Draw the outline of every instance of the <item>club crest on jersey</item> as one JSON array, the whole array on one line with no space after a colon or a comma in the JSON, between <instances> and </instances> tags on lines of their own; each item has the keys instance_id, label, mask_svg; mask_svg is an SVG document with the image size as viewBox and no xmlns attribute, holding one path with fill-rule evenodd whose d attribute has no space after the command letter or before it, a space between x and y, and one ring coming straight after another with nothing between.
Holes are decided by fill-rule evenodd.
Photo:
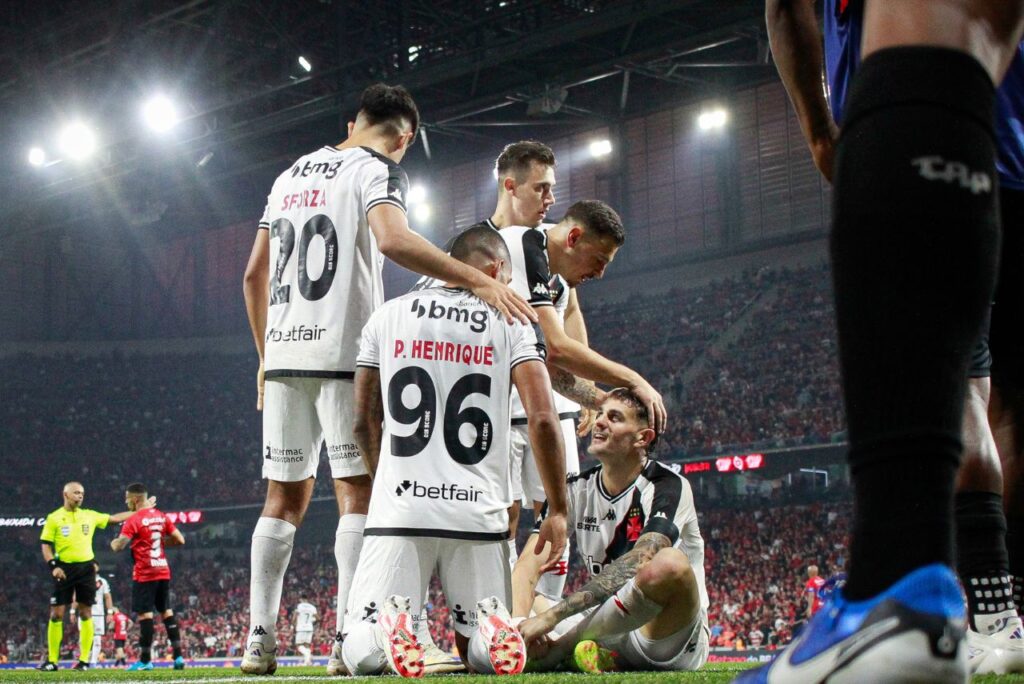
<instances>
[{"instance_id":1,"label":"club crest on jersey","mask_svg":"<svg viewBox=\"0 0 1024 684\"><path fill-rule=\"evenodd\" d=\"M411 311L419 318L426 316L431 319L444 319L458 323L470 324L470 330L479 333L484 332L487 328L488 312L482 309L475 310L471 312L467 309L453 306L448 307L435 301L430 302L429 310L421 304L418 298L412 301Z\"/></svg>"},{"instance_id":2,"label":"club crest on jersey","mask_svg":"<svg viewBox=\"0 0 1024 684\"><path fill-rule=\"evenodd\" d=\"M83 523L81 526L82 532L82 534L88 536L90 527L87 523Z\"/></svg>"},{"instance_id":3,"label":"club crest on jersey","mask_svg":"<svg viewBox=\"0 0 1024 684\"><path fill-rule=\"evenodd\" d=\"M407 494L416 498L424 498L434 500L477 502L482 491L471 486L466 488L454 483L448 483L437 486L424 485L416 481L404 480L395 489L396 496L400 497Z\"/></svg>"}]
</instances>

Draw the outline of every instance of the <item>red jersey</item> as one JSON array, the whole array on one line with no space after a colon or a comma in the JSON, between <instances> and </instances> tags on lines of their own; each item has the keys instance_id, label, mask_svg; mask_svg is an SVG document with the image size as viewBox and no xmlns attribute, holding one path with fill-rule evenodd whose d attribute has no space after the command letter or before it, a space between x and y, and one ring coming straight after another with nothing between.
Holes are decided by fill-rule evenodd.
<instances>
[{"instance_id":1,"label":"red jersey","mask_svg":"<svg viewBox=\"0 0 1024 684\"><path fill-rule=\"evenodd\" d=\"M177 529L164 513L155 508L147 508L137 512L123 524L120 534L130 538L130 544L135 562L133 570L133 580L143 582L169 580L171 575L163 544L163 537L174 533Z\"/></svg>"},{"instance_id":2,"label":"red jersey","mask_svg":"<svg viewBox=\"0 0 1024 684\"><path fill-rule=\"evenodd\" d=\"M129 620L128 616L119 611L112 618L114 627L113 638L119 640L127 640L127 632Z\"/></svg>"},{"instance_id":3,"label":"red jersey","mask_svg":"<svg viewBox=\"0 0 1024 684\"><path fill-rule=\"evenodd\" d=\"M810 592L813 596L813 602L811 608L812 615L818 611L823 606L823 600L819 591L824 585L826 581L821 575L808 579L805 585L805 595Z\"/></svg>"}]
</instances>

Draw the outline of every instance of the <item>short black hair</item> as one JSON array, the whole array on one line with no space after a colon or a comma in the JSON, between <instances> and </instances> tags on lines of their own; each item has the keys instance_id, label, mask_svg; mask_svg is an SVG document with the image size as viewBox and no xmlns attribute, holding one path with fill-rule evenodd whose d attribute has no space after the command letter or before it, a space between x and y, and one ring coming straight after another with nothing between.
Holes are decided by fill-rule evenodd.
<instances>
[{"instance_id":1,"label":"short black hair","mask_svg":"<svg viewBox=\"0 0 1024 684\"><path fill-rule=\"evenodd\" d=\"M143 495L147 494L147 489L145 485L141 483L136 482L129 484L126 488L126 492L130 494Z\"/></svg>"},{"instance_id":2,"label":"short black hair","mask_svg":"<svg viewBox=\"0 0 1024 684\"><path fill-rule=\"evenodd\" d=\"M537 141L527 140L509 144L505 146L495 162L495 166L499 180L503 177L512 174L518 182L522 180L530 170L533 162L553 167L555 166L555 156L551 148L545 144Z\"/></svg>"},{"instance_id":3,"label":"short black hair","mask_svg":"<svg viewBox=\"0 0 1024 684\"><path fill-rule=\"evenodd\" d=\"M582 200L571 205L566 212L562 222L569 220L581 223L597 237L608 237L618 246L622 246L625 241L625 231L620 217L617 212L604 202L597 200Z\"/></svg>"},{"instance_id":4,"label":"short black hair","mask_svg":"<svg viewBox=\"0 0 1024 684\"><path fill-rule=\"evenodd\" d=\"M456 236L450 247L450 255L457 260L465 262L474 254L480 254L492 261L500 259L509 263L511 259L508 247L498 231L488 226L474 226Z\"/></svg>"},{"instance_id":5,"label":"short black hair","mask_svg":"<svg viewBox=\"0 0 1024 684\"><path fill-rule=\"evenodd\" d=\"M611 390L607 393L606 398L614 398L624 403L633 408L639 421L644 424L649 424L649 413L645 404L633 390L625 387L620 387ZM652 453L658 438L656 430L655 435L651 442L647 445L646 450L648 454Z\"/></svg>"},{"instance_id":6,"label":"short black hair","mask_svg":"<svg viewBox=\"0 0 1024 684\"><path fill-rule=\"evenodd\" d=\"M388 133L396 136L404 132L406 126L410 126L413 136L410 145L415 141L420 119L418 109L410 93L403 86L390 86L383 83L376 83L366 88L362 93L359 112L370 125L382 125L388 127Z\"/></svg>"}]
</instances>

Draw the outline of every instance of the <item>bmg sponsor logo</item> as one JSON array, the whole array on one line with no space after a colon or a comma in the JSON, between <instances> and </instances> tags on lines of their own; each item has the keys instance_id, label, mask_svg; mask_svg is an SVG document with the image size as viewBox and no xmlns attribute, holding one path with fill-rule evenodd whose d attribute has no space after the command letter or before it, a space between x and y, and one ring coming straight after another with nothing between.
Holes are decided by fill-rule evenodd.
<instances>
[{"instance_id":1,"label":"bmg sponsor logo","mask_svg":"<svg viewBox=\"0 0 1024 684\"><path fill-rule=\"evenodd\" d=\"M484 332L487 327L488 314L486 310L480 309L471 312L467 309L458 307L448 307L435 301L430 301L429 309L420 303L418 298L412 301L411 311L419 318L426 316L431 319L439 320L444 319L458 323L469 324L470 330L479 333Z\"/></svg>"}]
</instances>

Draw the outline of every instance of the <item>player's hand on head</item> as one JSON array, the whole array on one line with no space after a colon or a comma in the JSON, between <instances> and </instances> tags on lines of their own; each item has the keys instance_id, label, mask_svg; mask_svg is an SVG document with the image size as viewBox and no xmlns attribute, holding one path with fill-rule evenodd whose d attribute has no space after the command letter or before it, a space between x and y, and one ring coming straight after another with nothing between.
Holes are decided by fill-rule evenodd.
<instances>
[{"instance_id":1,"label":"player's hand on head","mask_svg":"<svg viewBox=\"0 0 1024 684\"><path fill-rule=\"evenodd\" d=\"M509 324L516 320L526 324L538 321L536 313L526 301L510 287L495 280L489 279L487 281L473 288L472 292L481 299L496 308L505 318Z\"/></svg>"},{"instance_id":2,"label":"player's hand on head","mask_svg":"<svg viewBox=\"0 0 1024 684\"><path fill-rule=\"evenodd\" d=\"M264 361L261 359L258 370L257 379L257 410L262 412L264 401Z\"/></svg>"},{"instance_id":3,"label":"player's hand on head","mask_svg":"<svg viewBox=\"0 0 1024 684\"><path fill-rule=\"evenodd\" d=\"M667 425L667 413L662 396L647 382L641 379L635 386L631 387L633 391L645 405L647 409L649 426L659 435L663 433Z\"/></svg>"},{"instance_id":4,"label":"player's hand on head","mask_svg":"<svg viewBox=\"0 0 1024 684\"><path fill-rule=\"evenodd\" d=\"M567 521L565 516L561 514L549 514L541 524L534 552L537 556L543 554L546 546L550 544L547 557L539 572L544 573L554 568L560 561L567 543Z\"/></svg>"}]
</instances>

